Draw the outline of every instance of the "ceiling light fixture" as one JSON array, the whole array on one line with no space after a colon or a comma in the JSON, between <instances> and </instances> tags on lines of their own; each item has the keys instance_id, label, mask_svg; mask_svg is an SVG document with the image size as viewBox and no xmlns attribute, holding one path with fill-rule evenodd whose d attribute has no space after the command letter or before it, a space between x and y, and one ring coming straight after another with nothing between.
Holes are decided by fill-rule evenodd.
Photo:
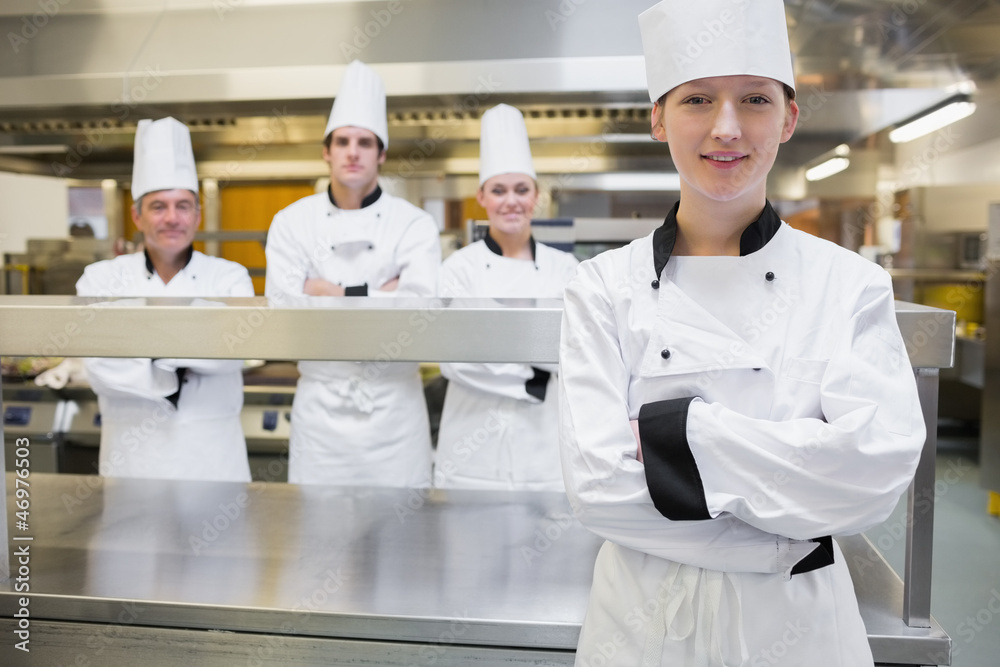
<instances>
[{"instance_id":1,"label":"ceiling light fixture","mask_svg":"<svg viewBox=\"0 0 1000 667\"><path fill-rule=\"evenodd\" d=\"M905 143L938 130L973 114L977 106L971 101L969 95L958 95L948 100L927 112L907 122L889 133L889 140L894 143Z\"/></svg>"},{"instance_id":2,"label":"ceiling light fixture","mask_svg":"<svg viewBox=\"0 0 1000 667\"><path fill-rule=\"evenodd\" d=\"M813 182L821 180L843 171L849 167L850 163L849 159L845 157L833 157L807 170L805 176L807 181Z\"/></svg>"},{"instance_id":3,"label":"ceiling light fixture","mask_svg":"<svg viewBox=\"0 0 1000 667\"><path fill-rule=\"evenodd\" d=\"M671 191L680 191L680 177L678 173L672 172L615 172L609 173L580 174L572 177L560 188L564 190L581 191L658 192Z\"/></svg>"}]
</instances>

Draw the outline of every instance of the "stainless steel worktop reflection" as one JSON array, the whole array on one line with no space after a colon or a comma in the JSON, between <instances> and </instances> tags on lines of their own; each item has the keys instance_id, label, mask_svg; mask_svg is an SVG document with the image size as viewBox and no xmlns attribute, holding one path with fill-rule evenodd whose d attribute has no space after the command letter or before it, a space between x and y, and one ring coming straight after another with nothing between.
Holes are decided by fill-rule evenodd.
<instances>
[{"instance_id":1,"label":"stainless steel worktop reflection","mask_svg":"<svg viewBox=\"0 0 1000 667\"><path fill-rule=\"evenodd\" d=\"M593 565L600 541L571 518L566 496L556 493L500 493L324 487L275 484L200 483L32 474L31 611L34 619L121 623L122 614L133 615L132 625L270 632L327 637L435 641L452 634L455 643L574 649L585 609ZM0 613L14 612L13 581L0 585Z\"/></svg>"}]
</instances>

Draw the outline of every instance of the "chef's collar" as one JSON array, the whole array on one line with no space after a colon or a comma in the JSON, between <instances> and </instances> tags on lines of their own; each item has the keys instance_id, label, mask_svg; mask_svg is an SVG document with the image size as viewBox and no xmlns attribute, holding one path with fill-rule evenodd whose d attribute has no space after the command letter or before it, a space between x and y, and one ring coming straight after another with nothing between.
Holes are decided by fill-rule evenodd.
<instances>
[{"instance_id":1,"label":"chef's collar","mask_svg":"<svg viewBox=\"0 0 1000 667\"><path fill-rule=\"evenodd\" d=\"M484 239L486 245L488 249L497 255L503 256L502 248L500 246L492 237L487 229ZM529 238L530 250L533 263L536 257L536 242L532 234Z\"/></svg>"},{"instance_id":2,"label":"chef's collar","mask_svg":"<svg viewBox=\"0 0 1000 667\"><path fill-rule=\"evenodd\" d=\"M781 220L771 205L769 201L765 201L765 206L758 218L749 225L741 235L740 244L740 256L745 256L753 253L764 247L777 232L781 225ZM663 224L653 232L653 254L655 275L660 276L672 254L677 234L677 221L676 216L680 202L678 202L667 215Z\"/></svg>"},{"instance_id":3,"label":"chef's collar","mask_svg":"<svg viewBox=\"0 0 1000 667\"><path fill-rule=\"evenodd\" d=\"M145 260L145 266L148 278L155 274L155 268L147 249L144 247L143 252ZM193 256L194 249L192 244L186 249L184 256L184 264L183 268L186 268Z\"/></svg>"},{"instance_id":4,"label":"chef's collar","mask_svg":"<svg viewBox=\"0 0 1000 667\"><path fill-rule=\"evenodd\" d=\"M365 208L373 204L378 201L382 194L381 187L377 185L374 191L368 195L362 200L360 208ZM328 186L328 196L331 204L335 207L340 208L336 202L332 190L332 186Z\"/></svg>"}]
</instances>

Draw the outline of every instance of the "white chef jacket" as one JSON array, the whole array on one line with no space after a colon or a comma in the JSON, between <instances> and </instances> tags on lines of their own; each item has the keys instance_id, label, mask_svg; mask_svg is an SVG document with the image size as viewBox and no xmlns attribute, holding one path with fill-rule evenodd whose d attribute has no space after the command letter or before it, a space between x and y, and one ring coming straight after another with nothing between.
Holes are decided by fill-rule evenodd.
<instances>
[{"instance_id":1,"label":"white chef jacket","mask_svg":"<svg viewBox=\"0 0 1000 667\"><path fill-rule=\"evenodd\" d=\"M88 379L98 398L101 418L100 475L119 477L229 481L250 481L251 477L240 417L243 401L242 360L92 358L84 360ZM253 297L253 284L246 269L237 263L191 251L190 262L165 285L143 251L88 265L76 286L78 296L127 297ZM182 384L177 370L185 367Z\"/></svg>"},{"instance_id":2,"label":"white chef jacket","mask_svg":"<svg viewBox=\"0 0 1000 667\"><path fill-rule=\"evenodd\" d=\"M561 447L568 494L580 522L607 540L597 559L590 602L578 649L577 665L809 665L813 667L856 667L873 663L847 567L835 542L808 540L863 531L885 520L912 478L926 436L914 378L896 322L890 278L881 268L848 251L783 224L769 205L741 237L741 257L670 257L676 232L676 207L655 233L584 263L566 291L561 348ZM639 463L629 420L639 420L644 462Z\"/></svg>"},{"instance_id":3,"label":"white chef jacket","mask_svg":"<svg viewBox=\"0 0 1000 667\"><path fill-rule=\"evenodd\" d=\"M293 403L289 455L289 482L382 486L430 486L431 477L431 453L429 425L418 364L410 362L325 362L303 361L298 364L301 375ZM436 296L441 253L437 227L430 214L377 188L356 211L336 208L329 191L301 199L276 214L269 230L266 250L267 270L265 294L274 302L303 299L306 278L320 278L345 287L349 295L389 298ZM377 288L399 275L397 290L383 293ZM391 350L402 331L386 332L386 346Z\"/></svg>"},{"instance_id":4,"label":"white chef jacket","mask_svg":"<svg viewBox=\"0 0 1000 667\"><path fill-rule=\"evenodd\" d=\"M446 488L472 488L564 491L558 445L558 386L556 368L551 365L447 363L441 365L442 374L449 379L439 432L435 468L435 486ZM501 249L490 236L450 255L441 268L441 294L447 297L514 298L560 298L578 263L571 254L531 241L533 261L503 257Z\"/></svg>"}]
</instances>

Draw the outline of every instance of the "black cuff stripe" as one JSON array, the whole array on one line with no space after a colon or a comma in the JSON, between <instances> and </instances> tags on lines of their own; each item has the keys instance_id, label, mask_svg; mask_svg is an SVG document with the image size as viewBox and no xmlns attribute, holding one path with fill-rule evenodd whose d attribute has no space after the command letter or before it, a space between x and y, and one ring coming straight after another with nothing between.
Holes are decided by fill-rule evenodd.
<instances>
[{"instance_id":1,"label":"black cuff stripe","mask_svg":"<svg viewBox=\"0 0 1000 667\"><path fill-rule=\"evenodd\" d=\"M525 382L525 388L527 393L540 401L544 401L546 395L548 382L551 376L550 372L533 367L534 376Z\"/></svg>"},{"instance_id":2,"label":"black cuff stripe","mask_svg":"<svg viewBox=\"0 0 1000 667\"><path fill-rule=\"evenodd\" d=\"M178 380L178 390L175 392L165 398L172 404L174 408L177 408L186 373L187 373L188 369L182 367L175 370Z\"/></svg>"},{"instance_id":3,"label":"black cuff stripe","mask_svg":"<svg viewBox=\"0 0 1000 667\"><path fill-rule=\"evenodd\" d=\"M368 296L368 287L367 283L362 285L354 286L349 286L345 288L345 296L353 297L358 296Z\"/></svg>"},{"instance_id":4,"label":"black cuff stripe","mask_svg":"<svg viewBox=\"0 0 1000 667\"><path fill-rule=\"evenodd\" d=\"M708 510L702 480L688 442L686 432L689 407L694 397L660 401L643 405L640 410L638 423L647 485L655 507L665 517L672 520L703 520L712 518Z\"/></svg>"},{"instance_id":5,"label":"black cuff stripe","mask_svg":"<svg viewBox=\"0 0 1000 667\"><path fill-rule=\"evenodd\" d=\"M813 551L794 566L791 571L791 575L802 574L834 564L834 550L831 535L810 540L817 543L817 547Z\"/></svg>"}]
</instances>

